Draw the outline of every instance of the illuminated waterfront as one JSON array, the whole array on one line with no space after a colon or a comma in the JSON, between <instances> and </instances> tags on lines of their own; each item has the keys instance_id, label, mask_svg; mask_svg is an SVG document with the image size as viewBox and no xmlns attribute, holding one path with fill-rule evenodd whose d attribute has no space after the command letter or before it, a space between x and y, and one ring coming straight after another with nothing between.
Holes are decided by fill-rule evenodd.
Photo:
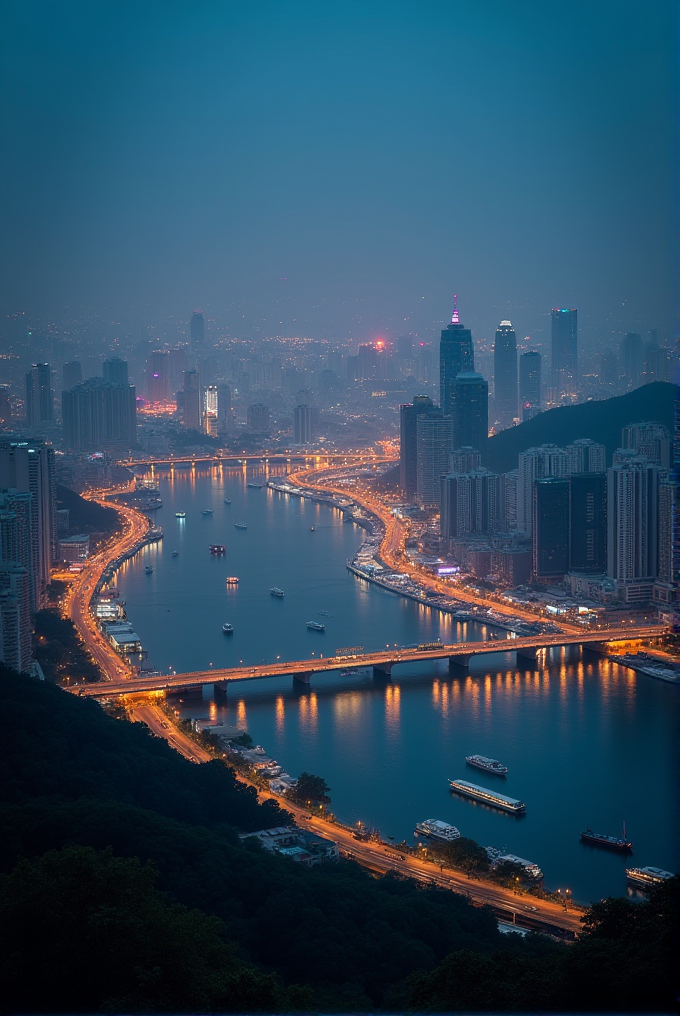
<instances>
[{"instance_id":1,"label":"illuminated waterfront","mask_svg":"<svg viewBox=\"0 0 680 1016\"><path fill-rule=\"evenodd\" d=\"M624 818L635 849L632 863L674 869L673 828L674 733L677 720L677 689L632 673L616 664L581 658L578 650L553 650L535 671L516 670L511 659L502 655L474 665L469 677L451 678L443 664L395 668L391 683L376 681L372 675L315 677L310 690L292 687L289 678L232 688L226 707L196 698L181 705L186 715L209 716L246 728L293 774L306 770L324 775L332 789L333 807L343 820L362 820L388 836L411 838L416 820L439 818L457 825L463 834L538 862L550 887L567 887L581 900L625 892L625 858L581 844L577 833L586 826L617 833ZM355 580L344 565L362 537L359 529L342 523L339 514L314 504L247 487L243 471L227 470L215 475L177 471L174 480L160 480L164 507L156 516L167 532L162 547L146 549L120 576L121 591L153 665L182 670L283 657L294 658L356 644L375 650L388 642L410 643L442 636L447 642L485 636L476 625L452 625L449 618ZM525 801L527 817L517 818L450 795L447 780L463 777ZM491 755L510 767L507 780L466 768L463 756L475 752ZM211 558L207 547L214 542L227 544L226 560ZM307 619L326 622L324 634L307 631ZM239 575L238 592L227 590L225 576ZM268 594L275 584L287 592L283 601ZM234 637L223 636L222 622L234 623ZM248 531L234 530L236 521L247 521ZM175 520L177 510L186 511L186 521ZM200 512L210 507L215 515L204 519Z\"/></svg>"}]
</instances>

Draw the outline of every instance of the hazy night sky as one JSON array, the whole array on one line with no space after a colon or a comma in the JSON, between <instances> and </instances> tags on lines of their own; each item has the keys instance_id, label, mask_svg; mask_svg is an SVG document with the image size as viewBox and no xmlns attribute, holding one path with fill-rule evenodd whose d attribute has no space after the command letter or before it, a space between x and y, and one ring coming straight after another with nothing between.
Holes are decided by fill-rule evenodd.
<instances>
[{"instance_id":1,"label":"hazy night sky","mask_svg":"<svg viewBox=\"0 0 680 1016\"><path fill-rule=\"evenodd\" d=\"M583 344L610 342L625 331L658 328L668 338L676 327L677 7L675 0L576 0L416 0L412 2L265 0L112 0L4 0L2 7L2 315L25 309L35 318L110 317L133 325L186 317L195 306L228 325L233 334L296 334L359 339L412 332L431 340L450 314L451 294L457 290L462 319L478 340L490 337L499 319L510 315L520 335L546 336L550 307L578 306Z\"/></svg>"}]
</instances>

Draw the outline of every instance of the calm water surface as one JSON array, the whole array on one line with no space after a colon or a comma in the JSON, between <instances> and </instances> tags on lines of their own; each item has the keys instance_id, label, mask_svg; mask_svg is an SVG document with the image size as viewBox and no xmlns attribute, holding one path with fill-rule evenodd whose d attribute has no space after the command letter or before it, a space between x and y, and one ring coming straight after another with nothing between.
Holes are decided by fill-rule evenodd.
<instances>
[{"instance_id":1,"label":"calm water surface","mask_svg":"<svg viewBox=\"0 0 680 1016\"><path fill-rule=\"evenodd\" d=\"M571 650L554 649L534 671L517 670L511 655L501 654L472 665L469 676L451 678L444 663L396 667L389 683L367 674L318 676L306 690L283 678L230 686L227 705L215 705L207 692L182 704L185 715L214 717L248 730L293 775L305 770L323 775L331 787L334 811L346 822L360 819L396 840L411 839L416 820L442 818L483 844L501 847L541 864L549 887L570 888L575 898L586 901L626 891L624 867L629 863L675 869L675 798L678 689ZM345 564L363 535L330 509L246 485L245 471L226 469L212 474L186 471L161 474L162 509L155 516L166 532L161 546L147 548L118 574L122 597L154 665L179 671L284 658L305 658L354 644L373 650L390 643L407 644L440 636L447 641L482 639L489 633L483 626L452 624L449 618L361 582L346 571ZM450 795L447 779L464 778L525 800L528 814L520 819ZM580 843L578 833L586 826L617 834L624 819L635 850L631 860ZM503 780L467 767L463 756L476 752L500 758L510 769ZM227 544L226 559L210 557L209 543ZM308 631L306 620L320 620L327 625L323 634ZM284 601L268 595L273 584L286 590ZM240 577L237 591L224 585L227 574ZM222 634L224 620L236 627L232 638ZM265 476L249 470L247 480L260 482ZM174 518L179 509L187 512L184 522ZM233 528L243 520L247 531ZM212 507L212 518L200 514Z\"/></svg>"}]
</instances>

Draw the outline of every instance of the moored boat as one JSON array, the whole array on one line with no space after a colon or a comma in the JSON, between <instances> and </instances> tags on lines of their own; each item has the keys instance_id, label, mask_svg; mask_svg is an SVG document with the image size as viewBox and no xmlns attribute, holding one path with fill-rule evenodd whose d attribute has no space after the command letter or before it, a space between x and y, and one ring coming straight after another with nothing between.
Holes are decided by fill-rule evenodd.
<instances>
[{"instance_id":1,"label":"moored boat","mask_svg":"<svg viewBox=\"0 0 680 1016\"><path fill-rule=\"evenodd\" d=\"M451 790L461 795L517 815L525 813L526 807L522 801L518 800L461 779L449 781Z\"/></svg>"},{"instance_id":2,"label":"moored boat","mask_svg":"<svg viewBox=\"0 0 680 1016\"><path fill-rule=\"evenodd\" d=\"M594 832L588 825L585 831L580 831L580 836L582 840L588 843L608 849L628 852L632 852L632 843L626 838L625 821L623 824L623 837L618 837L607 834Z\"/></svg>"},{"instance_id":3,"label":"moored boat","mask_svg":"<svg viewBox=\"0 0 680 1016\"><path fill-rule=\"evenodd\" d=\"M416 824L415 829L415 834L425 836L445 842L452 842L460 837L460 832L456 827L440 820L428 819Z\"/></svg>"},{"instance_id":4,"label":"moored boat","mask_svg":"<svg viewBox=\"0 0 680 1016\"><path fill-rule=\"evenodd\" d=\"M231 499L228 498L224 498L223 503L227 505L231 505L232 503Z\"/></svg>"},{"instance_id":5,"label":"moored boat","mask_svg":"<svg viewBox=\"0 0 680 1016\"><path fill-rule=\"evenodd\" d=\"M223 632L226 634L233 634L234 630L233 625L225 622L222 627Z\"/></svg>"},{"instance_id":6,"label":"moored boat","mask_svg":"<svg viewBox=\"0 0 680 1016\"><path fill-rule=\"evenodd\" d=\"M246 487L253 489L262 489L264 485L260 483L252 482L248 482Z\"/></svg>"},{"instance_id":7,"label":"moored boat","mask_svg":"<svg viewBox=\"0 0 680 1016\"><path fill-rule=\"evenodd\" d=\"M235 523L235 528L242 530L247 530L247 524L243 523Z\"/></svg>"},{"instance_id":8,"label":"moored boat","mask_svg":"<svg viewBox=\"0 0 680 1016\"><path fill-rule=\"evenodd\" d=\"M207 510L202 510L201 513L203 517L208 517L213 515L213 510L211 509L205 509Z\"/></svg>"},{"instance_id":9,"label":"moored boat","mask_svg":"<svg viewBox=\"0 0 680 1016\"><path fill-rule=\"evenodd\" d=\"M148 565L145 568L145 573L150 576L153 572L153 567Z\"/></svg>"},{"instance_id":10,"label":"moored boat","mask_svg":"<svg viewBox=\"0 0 680 1016\"><path fill-rule=\"evenodd\" d=\"M629 882L637 888L648 890L654 886L661 884L665 881L674 877L673 873L651 866L635 867L626 870L626 875Z\"/></svg>"},{"instance_id":11,"label":"moored boat","mask_svg":"<svg viewBox=\"0 0 680 1016\"><path fill-rule=\"evenodd\" d=\"M476 755L466 756L466 761L469 765L474 766L483 770L494 774L503 776L507 774L508 768L496 760L477 754Z\"/></svg>"},{"instance_id":12,"label":"moored boat","mask_svg":"<svg viewBox=\"0 0 680 1016\"><path fill-rule=\"evenodd\" d=\"M226 546L224 545L214 544L210 546L210 551L211 555L216 555L220 556L226 554Z\"/></svg>"},{"instance_id":13,"label":"moored boat","mask_svg":"<svg viewBox=\"0 0 680 1016\"><path fill-rule=\"evenodd\" d=\"M228 586L236 586L239 582L239 578L235 576L227 576L225 581Z\"/></svg>"},{"instance_id":14,"label":"moored boat","mask_svg":"<svg viewBox=\"0 0 680 1016\"><path fill-rule=\"evenodd\" d=\"M173 551L171 556L174 558L178 557L179 555L179 551Z\"/></svg>"},{"instance_id":15,"label":"moored boat","mask_svg":"<svg viewBox=\"0 0 680 1016\"><path fill-rule=\"evenodd\" d=\"M315 621L309 621L306 623L308 629L321 632L325 631L325 625Z\"/></svg>"},{"instance_id":16,"label":"moored boat","mask_svg":"<svg viewBox=\"0 0 680 1016\"><path fill-rule=\"evenodd\" d=\"M272 596L279 598L283 598L285 595L284 591L279 587L271 587L269 591Z\"/></svg>"}]
</instances>

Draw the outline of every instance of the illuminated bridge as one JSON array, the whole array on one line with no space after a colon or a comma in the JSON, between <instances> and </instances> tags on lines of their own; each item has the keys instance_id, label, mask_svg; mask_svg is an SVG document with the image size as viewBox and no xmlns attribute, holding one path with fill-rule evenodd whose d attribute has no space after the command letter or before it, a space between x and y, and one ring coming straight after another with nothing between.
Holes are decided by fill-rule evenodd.
<instances>
[{"instance_id":1,"label":"illuminated bridge","mask_svg":"<svg viewBox=\"0 0 680 1016\"><path fill-rule=\"evenodd\" d=\"M293 452L279 452L252 454L216 453L207 453L188 455L173 455L154 457L143 457L120 460L120 464L129 468L146 467L168 467L205 465L217 467L223 465L238 466L260 462L266 465L286 465L292 462L307 462L337 466L362 464L369 465L395 461L394 457L376 455L369 453L317 452L300 450Z\"/></svg>"},{"instance_id":2,"label":"illuminated bridge","mask_svg":"<svg viewBox=\"0 0 680 1016\"><path fill-rule=\"evenodd\" d=\"M452 673L465 672L471 659L489 654L515 652L519 665L526 663L534 667L542 650L552 647L580 645L605 654L610 643L636 641L640 639L658 638L667 631L663 626L650 626L634 628L614 628L598 631L553 634L452 644L430 643L411 648L393 646L377 652L340 655L293 661L279 661L254 666L225 669L212 668L204 671L97 683L72 689L84 697L104 697L137 692L176 691L213 684L225 689L230 682L262 679L288 675L308 685L314 674L344 669L372 667L375 674L389 677L394 666L403 663L448 659Z\"/></svg>"}]
</instances>

